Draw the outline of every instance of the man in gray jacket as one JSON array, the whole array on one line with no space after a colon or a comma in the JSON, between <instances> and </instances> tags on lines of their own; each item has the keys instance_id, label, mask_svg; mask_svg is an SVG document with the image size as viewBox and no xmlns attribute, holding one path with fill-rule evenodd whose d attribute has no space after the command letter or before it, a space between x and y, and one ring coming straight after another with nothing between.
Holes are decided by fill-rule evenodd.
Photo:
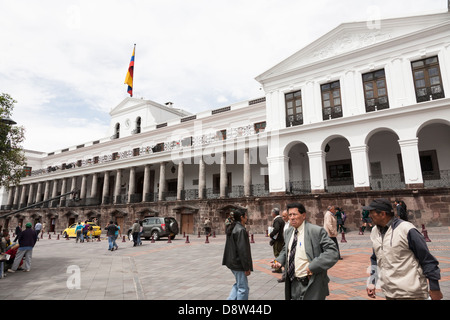
<instances>
[{"instance_id":1,"label":"man in gray jacket","mask_svg":"<svg viewBox=\"0 0 450 320\"><path fill-rule=\"evenodd\" d=\"M306 211L303 205L299 203L293 203L287 205L290 225L290 228L285 231L285 244L278 258L278 261L273 261L272 268L278 268L284 264L286 270L285 293L286 300L324 300L329 295L327 270L336 264L339 258L339 254L336 245L330 238L324 228L306 222Z\"/></svg>"}]
</instances>

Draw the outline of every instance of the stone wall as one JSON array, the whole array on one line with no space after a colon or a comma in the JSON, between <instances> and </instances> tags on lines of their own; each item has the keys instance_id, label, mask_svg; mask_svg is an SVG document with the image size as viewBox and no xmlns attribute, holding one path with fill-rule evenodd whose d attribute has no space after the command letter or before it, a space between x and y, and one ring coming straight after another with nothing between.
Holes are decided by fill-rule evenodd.
<instances>
[{"instance_id":1,"label":"stone wall","mask_svg":"<svg viewBox=\"0 0 450 320\"><path fill-rule=\"evenodd\" d=\"M113 205L35 209L30 209L8 217L8 228L14 230L20 218L24 223L33 222L39 217L49 227L52 218L56 220L55 231L58 233L66 228L70 221L81 221L97 217L103 229L110 220L119 221L122 225L122 230L128 230L136 219L141 219L147 216L174 216L180 225L180 233L186 225L182 225L183 215L190 215L192 226L190 234L196 234L203 231L203 221L207 216L211 219L215 233L224 234L224 222L231 209L242 207L248 210L249 218L247 228L250 233L264 233L272 223L271 209L275 207L283 208L290 202L301 202L306 208L309 222L323 226L323 219L326 208L330 205L335 205L343 209L347 215L346 228L350 231L357 231L361 225L361 206L369 203L375 198L386 198L393 202L396 198L406 202L409 219L418 229L423 224L427 226L450 226L450 188L439 188L434 189L352 192L346 193L295 195L283 195L255 198L255 197L231 199L197 200ZM0 224L4 226L6 222L5 218L0 218Z\"/></svg>"}]
</instances>

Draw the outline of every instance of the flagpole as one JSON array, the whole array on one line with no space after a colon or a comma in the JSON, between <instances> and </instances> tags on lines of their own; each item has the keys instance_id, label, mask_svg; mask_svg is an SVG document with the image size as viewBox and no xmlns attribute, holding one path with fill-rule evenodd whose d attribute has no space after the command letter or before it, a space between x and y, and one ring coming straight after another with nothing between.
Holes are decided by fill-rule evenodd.
<instances>
[{"instance_id":1,"label":"flagpole","mask_svg":"<svg viewBox=\"0 0 450 320\"><path fill-rule=\"evenodd\" d=\"M135 71L135 69L133 65L133 85L132 89L134 93L135 92L134 87ZM133 49L134 54L134 66L135 64L136 60L136 56L135 52L136 44L134 44L134 51ZM132 94L131 98L133 96Z\"/></svg>"}]
</instances>

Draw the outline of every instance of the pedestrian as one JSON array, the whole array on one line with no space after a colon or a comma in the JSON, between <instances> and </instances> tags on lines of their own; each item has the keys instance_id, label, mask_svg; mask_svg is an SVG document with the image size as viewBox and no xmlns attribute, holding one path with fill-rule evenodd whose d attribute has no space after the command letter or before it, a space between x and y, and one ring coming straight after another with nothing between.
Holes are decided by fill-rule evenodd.
<instances>
[{"instance_id":1,"label":"pedestrian","mask_svg":"<svg viewBox=\"0 0 450 320\"><path fill-rule=\"evenodd\" d=\"M283 233L283 237L284 239L284 235L287 229L289 229L290 226L288 213L286 209L282 211L282 218L285 223L284 222ZM282 278L277 280L279 283L284 282L285 282L286 276L286 269L285 267L282 276Z\"/></svg>"},{"instance_id":2,"label":"pedestrian","mask_svg":"<svg viewBox=\"0 0 450 320\"><path fill-rule=\"evenodd\" d=\"M347 232L346 231L346 227L345 229L344 224L346 219L346 215L342 208L336 207L336 211L337 227L337 231L343 233Z\"/></svg>"},{"instance_id":3,"label":"pedestrian","mask_svg":"<svg viewBox=\"0 0 450 320\"><path fill-rule=\"evenodd\" d=\"M245 226L248 220L248 216L246 210L242 209L236 209L233 214L233 222L227 227L226 234L226 240L222 264L227 266L231 271L235 277L236 281L233 286L227 300L248 300L249 292L248 278L253 270L253 265L252 261L251 250L248 234Z\"/></svg>"},{"instance_id":4,"label":"pedestrian","mask_svg":"<svg viewBox=\"0 0 450 320\"><path fill-rule=\"evenodd\" d=\"M13 242L17 242L19 236L22 231L22 222L18 222L20 223L16 226L15 230L15 234L16 236L14 240L13 241Z\"/></svg>"},{"instance_id":5,"label":"pedestrian","mask_svg":"<svg viewBox=\"0 0 450 320\"><path fill-rule=\"evenodd\" d=\"M139 221L140 229L139 227L138 240L138 245L142 245L142 242L141 237L143 233L143 222L141 221Z\"/></svg>"},{"instance_id":6,"label":"pedestrian","mask_svg":"<svg viewBox=\"0 0 450 320\"><path fill-rule=\"evenodd\" d=\"M368 283L367 292L369 297L376 298L377 285L380 287L387 300L423 300L427 299L440 300L443 296L439 286L440 272L437 259L430 252L424 238L417 228L411 223L395 217L391 203L386 198L373 200L368 206L362 208L368 210L375 226L372 230L370 237L372 241L373 251L371 258L371 276Z\"/></svg>"},{"instance_id":7,"label":"pedestrian","mask_svg":"<svg viewBox=\"0 0 450 320\"><path fill-rule=\"evenodd\" d=\"M273 228L269 235L270 239L270 245L272 246L275 259L277 258L282 249L284 245L284 238L283 231L285 222L280 214L280 210L277 208L273 208L271 213L273 220ZM277 273L282 273L281 267L272 271L272 272Z\"/></svg>"},{"instance_id":8,"label":"pedestrian","mask_svg":"<svg viewBox=\"0 0 450 320\"><path fill-rule=\"evenodd\" d=\"M225 222L225 228L226 230L228 226L234 221L233 216L233 212L230 212L230 213L226 219Z\"/></svg>"},{"instance_id":9,"label":"pedestrian","mask_svg":"<svg viewBox=\"0 0 450 320\"><path fill-rule=\"evenodd\" d=\"M37 235L35 231L36 230L32 230L32 224L27 222L26 228L20 235L18 240L19 242L19 247L13 264L11 269L8 269L8 272L14 273L17 269L21 261L25 256L25 267L24 271L29 272L31 269L31 264L33 247L34 247L37 240Z\"/></svg>"},{"instance_id":10,"label":"pedestrian","mask_svg":"<svg viewBox=\"0 0 450 320\"><path fill-rule=\"evenodd\" d=\"M285 284L285 300L324 300L329 294L327 270L334 266L338 260L339 256L338 250L335 243L329 237L325 229L319 226L311 224L306 221L306 211L304 206L300 203L292 203L287 205L289 217L290 227L285 234L285 244L277 260L272 261L272 268L278 268L282 265L285 266L287 274Z\"/></svg>"},{"instance_id":11,"label":"pedestrian","mask_svg":"<svg viewBox=\"0 0 450 320\"><path fill-rule=\"evenodd\" d=\"M93 241L94 233L94 229L92 224L89 224L89 233L88 231L89 239L92 243Z\"/></svg>"},{"instance_id":12,"label":"pedestrian","mask_svg":"<svg viewBox=\"0 0 450 320\"><path fill-rule=\"evenodd\" d=\"M6 262L5 260L4 271L8 271L6 270L11 269L14 263L17 252L19 248L19 244L17 243L18 244L14 244L4 253L7 255L9 255L9 258ZM23 261L23 257L19 263L17 270L24 270L22 269Z\"/></svg>"},{"instance_id":13,"label":"pedestrian","mask_svg":"<svg viewBox=\"0 0 450 320\"><path fill-rule=\"evenodd\" d=\"M109 247L108 250L113 251L114 251L115 234L118 229L117 227L112 220L111 220L107 226L106 225L105 230L107 230L107 234Z\"/></svg>"},{"instance_id":14,"label":"pedestrian","mask_svg":"<svg viewBox=\"0 0 450 320\"><path fill-rule=\"evenodd\" d=\"M11 246L10 236L7 230L4 230L2 233L0 244L0 253L3 253L7 251Z\"/></svg>"},{"instance_id":15,"label":"pedestrian","mask_svg":"<svg viewBox=\"0 0 450 320\"><path fill-rule=\"evenodd\" d=\"M82 232L83 232L83 235L81 243L82 241L83 243L85 238L87 242L88 240L88 234L87 236L89 229L89 224L87 220L85 220Z\"/></svg>"},{"instance_id":16,"label":"pedestrian","mask_svg":"<svg viewBox=\"0 0 450 320\"><path fill-rule=\"evenodd\" d=\"M77 244L79 239L80 241L81 242L83 234L82 232L83 230L83 226L79 220L78 222L75 229L76 237L76 242Z\"/></svg>"},{"instance_id":17,"label":"pedestrian","mask_svg":"<svg viewBox=\"0 0 450 320\"><path fill-rule=\"evenodd\" d=\"M113 247L116 251L118 249L117 240L120 234L120 226L117 222L116 220L115 224L117 228L117 230L115 232L113 242Z\"/></svg>"},{"instance_id":18,"label":"pedestrian","mask_svg":"<svg viewBox=\"0 0 450 320\"><path fill-rule=\"evenodd\" d=\"M42 229L42 225L39 219L37 222L38 223L36 223L34 228L37 236L37 241L39 241L39 233L40 233Z\"/></svg>"},{"instance_id":19,"label":"pedestrian","mask_svg":"<svg viewBox=\"0 0 450 320\"><path fill-rule=\"evenodd\" d=\"M408 221L407 210L405 209L407 209L406 205L403 200L395 200L394 202L396 211L397 213L397 217L405 221Z\"/></svg>"},{"instance_id":20,"label":"pedestrian","mask_svg":"<svg viewBox=\"0 0 450 320\"><path fill-rule=\"evenodd\" d=\"M333 206L329 206L327 212L325 213L324 220L324 228L327 232L329 236L335 243L339 253L339 260L342 260L342 257L340 255L339 247L337 239L337 220L335 214L336 216L336 206L332 205Z\"/></svg>"},{"instance_id":21,"label":"pedestrian","mask_svg":"<svg viewBox=\"0 0 450 320\"><path fill-rule=\"evenodd\" d=\"M363 205L362 213L362 217L361 219L363 224L361 228L361 231L364 232L366 227L370 227L370 231L372 230L373 224L372 226L372 221L369 215L369 211L368 210L364 210L364 203Z\"/></svg>"},{"instance_id":22,"label":"pedestrian","mask_svg":"<svg viewBox=\"0 0 450 320\"><path fill-rule=\"evenodd\" d=\"M211 236L211 220L207 217L204 222L204 225L205 233L207 236Z\"/></svg>"},{"instance_id":23,"label":"pedestrian","mask_svg":"<svg viewBox=\"0 0 450 320\"><path fill-rule=\"evenodd\" d=\"M140 220L136 219L134 224L132 226L132 230L131 230L133 238L133 243L134 241L133 247L137 246L138 244L138 235L140 230L140 226L139 221Z\"/></svg>"}]
</instances>

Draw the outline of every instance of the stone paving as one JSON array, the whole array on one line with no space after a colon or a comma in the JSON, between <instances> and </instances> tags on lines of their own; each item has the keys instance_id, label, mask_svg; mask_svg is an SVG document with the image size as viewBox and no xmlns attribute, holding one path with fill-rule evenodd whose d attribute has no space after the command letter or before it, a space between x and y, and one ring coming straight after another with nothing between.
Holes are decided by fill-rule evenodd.
<instances>
[{"instance_id":1,"label":"stone paving","mask_svg":"<svg viewBox=\"0 0 450 320\"><path fill-rule=\"evenodd\" d=\"M103 236L100 241L77 243L73 240L57 239L57 235L51 234L51 240L46 233L33 250L32 268L30 272L7 273L5 278L0 279L0 300L7 300L202 300L225 300L234 282L234 277L226 267L221 265L225 239L223 235L208 238L208 244L205 236L189 235L189 244L181 234L169 244L166 238L153 243L149 240L144 240L142 246L134 247L130 241L123 242L122 237L117 240L120 249L112 252L107 250L109 244ZM374 300L367 297L365 287L368 275L367 270L370 263L371 245L368 232L360 236L356 230L345 234L346 243L342 242L342 235L338 237L342 258L329 272L330 282L330 294L327 300ZM249 276L250 300L272 301L284 299L284 284L276 281L282 275L273 273L269 263L272 258L272 250L265 235L253 235L252 252L255 271ZM445 300L450 300L450 227L428 227L428 235L431 240L428 244L431 251L440 262L441 276L440 286ZM378 292L377 300L383 300L382 293Z\"/></svg>"}]
</instances>

